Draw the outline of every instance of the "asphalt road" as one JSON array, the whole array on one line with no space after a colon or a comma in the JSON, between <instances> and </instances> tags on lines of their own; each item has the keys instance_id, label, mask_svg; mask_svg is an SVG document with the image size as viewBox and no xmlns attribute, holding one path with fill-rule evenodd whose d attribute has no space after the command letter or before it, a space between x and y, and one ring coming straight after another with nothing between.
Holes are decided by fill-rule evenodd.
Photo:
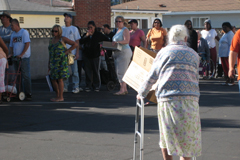
<instances>
[{"instance_id":1,"label":"asphalt road","mask_svg":"<svg viewBox=\"0 0 240 160\"><path fill-rule=\"evenodd\" d=\"M128 95L124 96L115 96L103 86L101 92L81 92L77 94L68 93L64 93L65 102L50 102L50 98L54 97L54 93L48 91L48 87L45 80L35 80L33 83L33 100L20 102L19 100L15 99L8 103L0 104L0 160L117 160L131 160L133 152L135 108L136 103L136 92L130 89ZM201 96L200 101L200 112L202 128L202 156L198 157L197 160L240 160L240 97L237 85L233 86L221 86L223 79L200 81ZM159 139L159 135L156 112L158 108L154 105L145 107L145 134L144 159L149 160L163 160L158 143ZM174 160L179 159L174 156Z\"/></svg>"}]
</instances>

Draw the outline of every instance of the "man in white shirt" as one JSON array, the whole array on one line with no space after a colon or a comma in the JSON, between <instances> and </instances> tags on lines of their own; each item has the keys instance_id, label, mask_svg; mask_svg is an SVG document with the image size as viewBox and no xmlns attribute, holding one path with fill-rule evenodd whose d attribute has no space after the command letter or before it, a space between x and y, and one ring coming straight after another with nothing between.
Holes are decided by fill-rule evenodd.
<instances>
[{"instance_id":1,"label":"man in white shirt","mask_svg":"<svg viewBox=\"0 0 240 160\"><path fill-rule=\"evenodd\" d=\"M26 99L31 100L32 96L31 73L30 75L30 57L31 53L30 44L31 41L30 40L29 34L27 30L20 28L19 21L16 19L12 19L11 23L11 27L13 31L10 41L10 53L8 57L14 56L15 57L18 59L21 59L21 74L23 90L25 92L26 98ZM14 61L13 63L16 71L18 70L19 65L18 61Z\"/></svg>"},{"instance_id":2,"label":"man in white shirt","mask_svg":"<svg viewBox=\"0 0 240 160\"><path fill-rule=\"evenodd\" d=\"M72 15L67 13L64 13L64 17L65 26L62 27L63 32L62 35L64 37L66 37L71 40L77 42L75 43L79 44L79 39L81 38L78 30L77 27L71 25L72 23ZM72 55L73 53L76 57L75 58L74 64L70 66L72 71L72 78L73 88L72 92L75 93L80 93L78 92L83 90L80 88L79 87L79 76L78 71L77 60L79 56L79 45L77 48L72 51ZM69 79L65 79L67 80L64 80L64 92L66 92L68 91ZM68 48L72 47L70 45L66 44L67 48Z\"/></svg>"}]
</instances>

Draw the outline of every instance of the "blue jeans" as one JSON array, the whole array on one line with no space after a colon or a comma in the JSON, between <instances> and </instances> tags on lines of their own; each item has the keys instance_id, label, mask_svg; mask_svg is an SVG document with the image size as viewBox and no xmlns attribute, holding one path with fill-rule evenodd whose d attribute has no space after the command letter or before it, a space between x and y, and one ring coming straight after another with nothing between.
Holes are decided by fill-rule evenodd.
<instances>
[{"instance_id":1,"label":"blue jeans","mask_svg":"<svg viewBox=\"0 0 240 160\"><path fill-rule=\"evenodd\" d=\"M240 91L240 79L238 82L239 88L239 93Z\"/></svg>"},{"instance_id":2,"label":"blue jeans","mask_svg":"<svg viewBox=\"0 0 240 160\"><path fill-rule=\"evenodd\" d=\"M72 72L73 73L69 76L72 76L73 89L79 88L79 76L78 69L77 60L75 60L73 65L70 65ZM64 88L68 89L69 81L69 79L65 79L67 80L64 80Z\"/></svg>"},{"instance_id":3,"label":"blue jeans","mask_svg":"<svg viewBox=\"0 0 240 160\"><path fill-rule=\"evenodd\" d=\"M32 91L31 77L30 68L30 58L25 58L21 59L21 76L22 86L21 88L23 92L27 95L31 95ZM19 61L13 61L14 67L16 72L18 71L19 63ZM19 90L18 92L20 92Z\"/></svg>"}]
</instances>

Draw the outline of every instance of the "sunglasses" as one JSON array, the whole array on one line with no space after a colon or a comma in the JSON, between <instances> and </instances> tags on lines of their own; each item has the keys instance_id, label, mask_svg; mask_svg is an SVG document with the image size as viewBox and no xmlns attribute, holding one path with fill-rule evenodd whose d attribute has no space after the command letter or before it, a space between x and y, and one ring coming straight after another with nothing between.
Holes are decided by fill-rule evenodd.
<instances>
[{"instance_id":1,"label":"sunglasses","mask_svg":"<svg viewBox=\"0 0 240 160\"><path fill-rule=\"evenodd\" d=\"M114 21L117 23L123 22L121 21Z\"/></svg>"},{"instance_id":2,"label":"sunglasses","mask_svg":"<svg viewBox=\"0 0 240 160\"><path fill-rule=\"evenodd\" d=\"M57 33L59 31L55 30L52 30L52 33Z\"/></svg>"},{"instance_id":3,"label":"sunglasses","mask_svg":"<svg viewBox=\"0 0 240 160\"><path fill-rule=\"evenodd\" d=\"M157 22L153 22L156 23L161 24L159 23L161 22L155 21Z\"/></svg>"}]
</instances>

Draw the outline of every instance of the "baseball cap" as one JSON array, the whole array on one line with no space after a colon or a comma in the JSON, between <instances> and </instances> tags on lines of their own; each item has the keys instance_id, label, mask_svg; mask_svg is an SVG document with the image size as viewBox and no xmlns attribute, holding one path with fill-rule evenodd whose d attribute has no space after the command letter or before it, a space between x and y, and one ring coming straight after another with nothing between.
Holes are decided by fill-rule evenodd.
<instances>
[{"instance_id":1,"label":"baseball cap","mask_svg":"<svg viewBox=\"0 0 240 160\"><path fill-rule=\"evenodd\" d=\"M209 23L211 26L211 20L209 19L207 19L203 22L205 23Z\"/></svg>"},{"instance_id":2,"label":"baseball cap","mask_svg":"<svg viewBox=\"0 0 240 160\"><path fill-rule=\"evenodd\" d=\"M129 21L128 24L132 23L132 22L137 24L138 26L138 21L135 19L133 19Z\"/></svg>"},{"instance_id":3,"label":"baseball cap","mask_svg":"<svg viewBox=\"0 0 240 160\"><path fill-rule=\"evenodd\" d=\"M67 13L62 14L65 16L63 17L67 16L71 18L72 18L72 15Z\"/></svg>"},{"instance_id":4,"label":"baseball cap","mask_svg":"<svg viewBox=\"0 0 240 160\"><path fill-rule=\"evenodd\" d=\"M1 11L3 12L0 12L0 16L5 16L11 19L12 19L12 18L9 12L5 11Z\"/></svg>"}]
</instances>

